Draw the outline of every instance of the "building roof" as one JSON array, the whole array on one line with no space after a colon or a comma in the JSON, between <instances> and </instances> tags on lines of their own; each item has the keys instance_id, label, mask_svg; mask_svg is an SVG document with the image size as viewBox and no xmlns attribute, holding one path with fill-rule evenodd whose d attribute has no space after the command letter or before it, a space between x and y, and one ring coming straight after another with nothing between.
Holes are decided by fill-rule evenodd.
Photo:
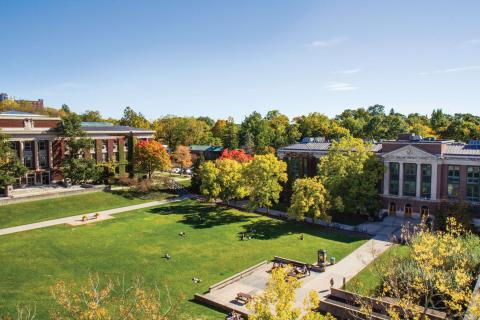
<instances>
[{"instance_id":1,"label":"building roof","mask_svg":"<svg viewBox=\"0 0 480 320\"><path fill-rule=\"evenodd\" d=\"M447 145L444 153L442 154L446 155L471 156L480 156L480 148L477 146L460 143L453 143Z\"/></svg>"},{"instance_id":2,"label":"building roof","mask_svg":"<svg viewBox=\"0 0 480 320\"><path fill-rule=\"evenodd\" d=\"M304 143L297 143L283 147L278 149L278 151L287 152L327 152L330 147L331 143L329 142L308 142ZM380 152L382 148L382 145L378 143L374 144L372 144L372 150L370 151L376 152Z\"/></svg>"},{"instance_id":3,"label":"building roof","mask_svg":"<svg viewBox=\"0 0 480 320\"><path fill-rule=\"evenodd\" d=\"M0 112L0 116L11 116L26 117L45 117L44 115L29 113L30 112L25 112L13 110L9 111Z\"/></svg>"},{"instance_id":4,"label":"building roof","mask_svg":"<svg viewBox=\"0 0 480 320\"><path fill-rule=\"evenodd\" d=\"M223 147L219 146L201 145L191 145L190 148L191 151L202 152L221 152L223 151Z\"/></svg>"},{"instance_id":5,"label":"building roof","mask_svg":"<svg viewBox=\"0 0 480 320\"><path fill-rule=\"evenodd\" d=\"M107 125L92 124L92 123L85 125L82 122L82 129L86 132L106 132L110 133L121 132L132 132L149 133L153 134L154 132L153 130L138 128L127 126L114 125L110 123Z\"/></svg>"},{"instance_id":6,"label":"building roof","mask_svg":"<svg viewBox=\"0 0 480 320\"><path fill-rule=\"evenodd\" d=\"M83 122L81 123L82 127L91 126L113 126L113 124L109 122Z\"/></svg>"}]
</instances>

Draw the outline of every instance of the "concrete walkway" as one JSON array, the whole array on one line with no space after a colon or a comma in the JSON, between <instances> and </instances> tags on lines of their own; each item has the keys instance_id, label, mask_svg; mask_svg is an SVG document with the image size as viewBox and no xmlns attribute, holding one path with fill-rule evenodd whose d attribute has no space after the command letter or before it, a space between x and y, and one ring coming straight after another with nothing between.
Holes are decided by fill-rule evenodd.
<instances>
[{"instance_id":1,"label":"concrete walkway","mask_svg":"<svg viewBox=\"0 0 480 320\"><path fill-rule=\"evenodd\" d=\"M328 266L325 272L312 272L311 275L301 280L303 285L296 292L295 306L303 309L303 303L311 291L317 292L322 300L330 293L330 282L333 278L335 288L342 288L344 278L346 282L356 275L369 264L389 248L392 244L381 239L373 238L355 250L336 264L332 266ZM253 295L257 295L263 292L270 277L269 271L274 264L270 262L259 267L247 275L241 277L235 281L218 287L201 296L212 304L221 305L225 307L245 314L249 313L244 304L237 301L236 298L237 293L241 292Z\"/></svg>"},{"instance_id":2,"label":"concrete walkway","mask_svg":"<svg viewBox=\"0 0 480 320\"><path fill-rule=\"evenodd\" d=\"M154 201L140 204L100 211L91 213L72 216L29 224L6 228L0 229L0 236L10 234L47 227L64 224L77 225L81 225L109 219L111 219L114 214L136 210L146 208L152 207L168 203L180 201L190 198L192 195L182 195L174 198L158 201ZM81 221L84 215L88 215L89 220L85 222ZM97 219L93 218L96 212L100 215Z\"/></svg>"}]
</instances>

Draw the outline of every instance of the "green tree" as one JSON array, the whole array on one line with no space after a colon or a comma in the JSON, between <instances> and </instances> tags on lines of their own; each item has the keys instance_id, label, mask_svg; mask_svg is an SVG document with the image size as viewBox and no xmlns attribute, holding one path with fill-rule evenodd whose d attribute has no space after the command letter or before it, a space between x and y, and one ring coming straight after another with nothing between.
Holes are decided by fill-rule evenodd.
<instances>
[{"instance_id":1,"label":"green tree","mask_svg":"<svg viewBox=\"0 0 480 320\"><path fill-rule=\"evenodd\" d=\"M15 182L15 180L23 175L27 172L27 168L20 162L15 152L11 148L10 142L7 137L7 136L0 133L0 186L4 188L5 196L8 196L7 191L7 187Z\"/></svg>"},{"instance_id":2,"label":"green tree","mask_svg":"<svg viewBox=\"0 0 480 320\"><path fill-rule=\"evenodd\" d=\"M89 122L100 122L104 121L104 120L99 111L91 110L87 110L80 115L82 121Z\"/></svg>"},{"instance_id":3,"label":"green tree","mask_svg":"<svg viewBox=\"0 0 480 320\"><path fill-rule=\"evenodd\" d=\"M449 125L451 121L451 117L450 116L443 113L442 109L435 109L434 111L433 109L430 119L430 127L435 131L437 135L443 138L444 137L444 133Z\"/></svg>"},{"instance_id":4,"label":"green tree","mask_svg":"<svg viewBox=\"0 0 480 320\"><path fill-rule=\"evenodd\" d=\"M288 211L288 215L300 221L303 221L305 217L310 217L314 220L320 220L330 222L331 218L328 214L328 212L330 205L328 192L321 181L317 177L313 178L296 179L293 185L293 192L291 198L291 205Z\"/></svg>"},{"instance_id":5,"label":"green tree","mask_svg":"<svg viewBox=\"0 0 480 320\"><path fill-rule=\"evenodd\" d=\"M130 106L128 106L124 109L124 113L122 117L119 122L119 124L125 126L129 126L137 128L149 129L151 128L151 124L150 123L141 112L136 113Z\"/></svg>"},{"instance_id":6,"label":"green tree","mask_svg":"<svg viewBox=\"0 0 480 320\"><path fill-rule=\"evenodd\" d=\"M344 128L335 120L331 120L326 116L317 112L314 112L307 115L303 115L294 119L302 138L305 137L324 137L327 139L337 139L344 136L349 134L348 130Z\"/></svg>"},{"instance_id":7,"label":"green tree","mask_svg":"<svg viewBox=\"0 0 480 320\"><path fill-rule=\"evenodd\" d=\"M59 134L65 142L67 151L63 162L62 171L65 178L70 178L73 184L82 183L90 181L96 181L100 175L99 169L96 164L95 159L87 159L85 156L85 151L91 148L93 144L92 140L86 137L86 135L81 126L81 117L74 113L71 113L63 118L58 128Z\"/></svg>"},{"instance_id":8,"label":"green tree","mask_svg":"<svg viewBox=\"0 0 480 320\"><path fill-rule=\"evenodd\" d=\"M243 122L241 123L239 135L240 139L240 145L247 149L247 151L256 153L257 154L263 154L268 152L268 147L271 146L273 135L271 127L266 119L262 118L261 114L257 112L253 112L245 118Z\"/></svg>"},{"instance_id":9,"label":"green tree","mask_svg":"<svg viewBox=\"0 0 480 320\"><path fill-rule=\"evenodd\" d=\"M280 147L296 142L300 136L297 125L291 124L289 118L285 115L281 114L278 110L269 111L265 117L265 119L270 127L272 133L271 146L277 149Z\"/></svg>"},{"instance_id":10,"label":"green tree","mask_svg":"<svg viewBox=\"0 0 480 320\"><path fill-rule=\"evenodd\" d=\"M167 152L164 146L156 141L139 141L134 147L134 163L135 171L147 175L148 179L150 179L155 171L165 171L171 168L171 162L170 157Z\"/></svg>"},{"instance_id":11,"label":"green tree","mask_svg":"<svg viewBox=\"0 0 480 320\"><path fill-rule=\"evenodd\" d=\"M287 175L286 171L287 167L285 162L277 159L277 157L273 154L267 154L265 155L256 155L252 161L245 167L245 179L249 189L249 197L248 208L252 210L258 207L264 207L268 210L273 204L278 202L280 193L282 190L282 183L287 181Z\"/></svg>"},{"instance_id":12,"label":"green tree","mask_svg":"<svg viewBox=\"0 0 480 320\"><path fill-rule=\"evenodd\" d=\"M192 117L165 116L154 121L153 126L156 132L156 139L168 145L170 148L175 149L176 146L181 145L189 146L193 144L220 144L221 139L214 139L211 131L211 127L205 121L196 119Z\"/></svg>"},{"instance_id":13,"label":"green tree","mask_svg":"<svg viewBox=\"0 0 480 320\"><path fill-rule=\"evenodd\" d=\"M205 162L205 158L202 152L199 156L192 157L193 159L193 165L191 181L191 186L190 188L192 192L200 192L201 182L201 177L200 173L201 167Z\"/></svg>"},{"instance_id":14,"label":"green tree","mask_svg":"<svg viewBox=\"0 0 480 320\"><path fill-rule=\"evenodd\" d=\"M371 145L363 142L363 140L349 136L333 142L326 156L322 157L319 162L319 177L326 188L329 192L331 201L337 211L341 211L345 210L349 212L358 213L377 213L381 206L381 201L378 192L378 185L382 175L383 169L381 162L377 159L375 154L371 150Z\"/></svg>"}]
</instances>

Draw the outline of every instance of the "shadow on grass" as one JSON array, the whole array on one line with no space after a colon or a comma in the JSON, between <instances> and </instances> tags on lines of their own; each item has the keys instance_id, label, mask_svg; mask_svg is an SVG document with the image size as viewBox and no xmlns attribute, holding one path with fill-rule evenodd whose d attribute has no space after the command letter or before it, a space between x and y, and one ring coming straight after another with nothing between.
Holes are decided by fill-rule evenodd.
<instances>
[{"instance_id":1,"label":"shadow on grass","mask_svg":"<svg viewBox=\"0 0 480 320\"><path fill-rule=\"evenodd\" d=\"M123 190L112 190L111 193L122 197L131 200L135 199L150 200L161 200L171 198L179 194L173 190L168 189L164 189L146 192L142 192L134 189L125 189Z\"/></svg>"},{"instance_id":2,"label":"shadow on grass","mask_svg":"<svg viewBox=\"0 0 480 320\"><path fill-rule=\"evenodd\" d=\"M181 222L192 226L198 229L210 228L216 226L224 225L234 223L246 222L256 217L240 213L234 213L228 208L187 202L178 205L157 207L148 211L154 214L160 214L165 215L176 214L183 215L183 219Z\"/></svg>"},{"instance_id":3,"label":"shadow on grass","mask_svg":"<svg viewBox=\"0 0 480 320\"><path fill-rule=\"evenodd\" d=\"M243 232L253 239L268 240L278 238L285 235L294 234L302 234L318 237L329 240L347 243L355 242L361 239L360 237L348 234L347 233L334 230L330 230L320 226L315 226L294 221L287 221L272 219L264 219L260 220L252 221L250 223L243 226L244 231L238 233L240 239Z\"/></svg>"}]
</instances>

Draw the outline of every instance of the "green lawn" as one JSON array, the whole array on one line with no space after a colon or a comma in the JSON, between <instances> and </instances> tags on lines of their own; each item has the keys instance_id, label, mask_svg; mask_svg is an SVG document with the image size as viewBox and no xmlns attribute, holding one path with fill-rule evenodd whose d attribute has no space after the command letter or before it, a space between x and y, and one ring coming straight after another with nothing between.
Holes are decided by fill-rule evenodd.
<instances>
[{"instance_id":1,"label":"green lawn","mask_svg":"<svg viewBox=\"0 0 480 320\"><path fill-rule=\"evenodd\" d=\"M195 293L205 292L209 286L246 268L277 255L309 262L315 261L317 249L327 248L330 256L334 256L339 260L366 241L343 233L327 231L314 227L269 218L232 209L220 208L191 201L177 203L120 214L114 219L78 227L59 226L0 237L0 314L6 311L13 313L17 305L36 305L38 319L45 319L51 300L48 293L49 286L60 280L73 284L84 283L90 273L98 273L102 276L131 278L140 274L148 284L167 284L175 301L181 301L181 311L191 316L203 316L207 319L223 319L221 313L191 301ZM239 241L239 234L252 228L257 230L251 241ZM198 284L191 282L192 277L199 277L203 281ZM166 252L172 256L171 260L162 259ZM298 240L299 233L304 233L305 241ZM188 235L184 238L177 235L182 230Z\"/></svg>"},{"instance_id":2,"label":"green lawn","mask_svg":"<svg viewBox=\"0 0 480 320\"><path fill-rule=\"evenodd\" d=\"M164 193L155 193L155 197L142 198L127 191L119 191L117 192L97 192L79 195L69 196L51 199L43 200L0 206L0 228L10 227L69 216L97 211L132 205L148 201L160 199L164 199L172 195Z\"/></svg>"},{"instance_id":3,"label":"green lawn","mask_svg":"<svg viewBox=\"0 0 480 320\"><path fill-rule=\"evenodd\" d=\"M361 294L371 296L375 296L381 284L380 272L377 270L381 270L380 266L386 263L391 260L392 256L407 256L409 252L409 248L406 246L395 245L387 250L369 265L349 281L347 282L346 286L346 290L352 291Z\"/></svg>"}]
</instances>

